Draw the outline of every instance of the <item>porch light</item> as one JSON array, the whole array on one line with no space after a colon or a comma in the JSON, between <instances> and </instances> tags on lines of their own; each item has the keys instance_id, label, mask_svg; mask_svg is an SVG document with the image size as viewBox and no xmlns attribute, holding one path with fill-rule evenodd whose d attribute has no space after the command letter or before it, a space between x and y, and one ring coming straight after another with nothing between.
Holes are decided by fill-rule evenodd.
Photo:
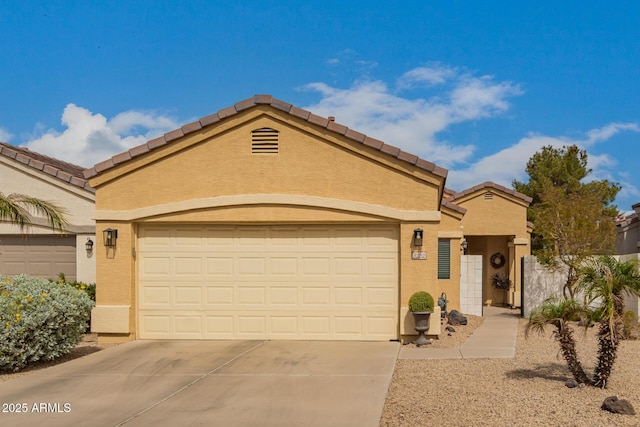
<instances>
[{"instance_id":1,"label":"porch light","mask_svg":"<svg viewBox=\"0 0 640 427\"><path fill-rule=\"evenodd\" d=\"M422 247L423 243L423 230L420 228L416 228L413 232L413 238L412 242L414 247Z\"/></svg>"},{"instance_id":2,"label":"porch light","mask_svg":"<svg viewBox=\"0 0 640 427\"><path fill-rule=\"evenodd\" d=\"M118 235L118 230L116 229L106 228L108 229L103 230L103 239L105 247L114 247L116 246L116 242Z\"/></svg>"},{"instance_id":3,"label":"porch light","mask_svg":"<svg viewBox=\"0 0 640 427\"><path fill-rule=\"evenodd\" d=\"M87 240L85 244L85 248L88 253L91 253L94 243L91 239L92 238L87 238Z\"/></svg>"},{"instance_id":4,"label":"porch light","mask_svg":"<svg viewBox=\"0 0 640 427\"><path fill-rule=\"evenodd\" d=\"M466 239L467 238L463 238L460 244L461 248L464 250L466 250L468 247L468 243Z\"/></svg>"}]
</instances>

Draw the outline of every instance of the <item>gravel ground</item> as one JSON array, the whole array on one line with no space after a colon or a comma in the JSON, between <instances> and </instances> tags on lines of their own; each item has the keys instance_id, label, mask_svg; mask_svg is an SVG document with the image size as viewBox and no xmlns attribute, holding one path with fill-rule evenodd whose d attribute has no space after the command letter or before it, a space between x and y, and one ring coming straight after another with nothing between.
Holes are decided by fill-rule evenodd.
<instances>
[{"instance_id":1,"label":"gravel ground","mask_svg":"<svg viewBox=\"0 0 640 427\"><path fill-rule=\"evenodd\" d=\"M532 334L525 340L524 331L526 320L522 319L519 324L516 355L513 359L398 360L381 418L380 426L564 426L640 426L640 341L622 341L608 388L603 390L587 386L571 389L563 385L571 376L559 352L559 346L553 339L550 328L544 335ZM579 341L578 351L586 372L591 373L595 363L597 343L594 327L583 336L583 329L576 330L576 337ZM629 400L637 412L635 416L612 414L600 409L603 399L612 395Z\"/></svg>"},{"instance_id":2,"label":"gravel ground","mask_svg":"<svg viewBox=\"0 0 640 427\"><path fill-rule=\"evenodd\" d=\"M428 348L456 348L463 344L470 336L477 327L483 322L484 318L480 316L466 315L467 321L467 325L460 325L452 326L455 332L449 332L445 329L447 325L443 324L441 328L441 333L436 339L430 339L431 343ZM410 347L415 347L415 345L412 342L404 344ZM413 339L417 339L416 335Z\"/></svg>"}]
</instances>

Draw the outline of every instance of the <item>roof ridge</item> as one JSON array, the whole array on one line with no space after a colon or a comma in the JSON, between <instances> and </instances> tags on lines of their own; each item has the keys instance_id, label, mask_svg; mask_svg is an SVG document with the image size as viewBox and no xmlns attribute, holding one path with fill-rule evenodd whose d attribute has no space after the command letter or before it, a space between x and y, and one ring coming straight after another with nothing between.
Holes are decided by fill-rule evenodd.
<instances>
[{"instance_id":1,"label":"roof ridge","mask_svg":"<svg viewBox=\"0 0 640 427\"><path fill-rule=\"evenodd\" d=\"M448 198L449 201L453 201L455 200L483 189L487 189L488 188L497 190L515 197L520 199L528 203L531 203L533 199L529 196L491 181L486 181L482 183L462 191L454 194Z\"/></svg>"},{"instance_id":2,"label":"roof ridge","mask_svg":"<svg viewBox=\"0 0 640 427\"><path fill-rule=\"evenodd\" d=\"M45 173L65 182L84 189L91 192L95 191L89 184L83 173L83 167L32 151L26 147L16 146L0 141L0 155L17 161L27 166Z\"/></svg>"},{"instance_id":3,"label":"roof ridge","mask_svg":"<svg viewBox=\"0 0 640 427\"><path fill-rule=\"evenodd\" d=\"M387 154L444 178L447 176L448 170L417 156L356 131L327 118L316 115L306 110L297 107L266 94L260 94L244 100L181 127L117 155L84 170L84 177L88 179L117 165L123 163L191 133L196 132L205 127L233 116L244 110L260 105L267 105L307 121L312 124L319 126Z\"/></svg>"}]
</instances>

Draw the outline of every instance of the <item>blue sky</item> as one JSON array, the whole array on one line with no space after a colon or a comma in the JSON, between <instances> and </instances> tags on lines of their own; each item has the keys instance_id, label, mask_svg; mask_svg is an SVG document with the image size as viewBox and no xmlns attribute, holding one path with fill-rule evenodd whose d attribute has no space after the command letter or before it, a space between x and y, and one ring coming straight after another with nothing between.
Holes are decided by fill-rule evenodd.
<instances>
[{"instance_id":1,"label":"blue sky","mask_svg":"<svg viewBox=\"0 0 640 427\"><path fill-rule=\"evenodd\" d=\"M614 180L624 186L616 202L625 211L640 200L640 79L640 2L550 1L406 1L402 2L376 1L127 1L0 1L0 140L88 167L183 124L257 94L266 93L321 115L336 117L336 121L450 169L446 186L458 191L489 179L510 188L512 179L527 180L524 170L527 160L544 145L579 145L588 151L593 178Z\"/></svg>"}]
</instances>

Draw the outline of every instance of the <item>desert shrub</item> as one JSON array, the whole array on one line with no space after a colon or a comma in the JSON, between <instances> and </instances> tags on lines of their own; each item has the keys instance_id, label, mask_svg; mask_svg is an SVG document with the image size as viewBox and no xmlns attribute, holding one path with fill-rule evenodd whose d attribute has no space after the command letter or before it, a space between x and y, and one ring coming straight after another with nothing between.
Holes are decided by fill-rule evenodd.
<instances>
[{"instance_id":1,"label":"desert shrub","mask_svg":"<svg viewBox=\"0 0 640 427\"><path fill-rule=\"evenodd\" d=\"M428 292L420 291L413 294L410 298L408 304L410 312L424 312L433 311L434 307L434 299Z\"/></svg>"},{"instance_id":2,"label":"desert shrub","mask_svg":"<svg viewBox=\"0 0 640 427\"><path fill-rule=\"evenodd\" d=\"M19 370L31 363L42 360L47 361L55 359L67 353L77 345L87 327L91 309L95 304L86 293L71 286L43 279L21 275L12 278L0 275L0 370Z\"/></svg>"},{"instance_id":3,"label":"desert shrub","mask_svg":"<svg viewBox=\"0 0 640 427\"><path fill-rule=\"evenodd\" d=\"M95 297L95 293L96 285L93 283L87 283L75 281L70 282L66 280L64 273L60 273L58 277L58 283L66 284L75 288L82 291L86 292L92 301L96 301Z\"/></svg>"}]
</instances>

